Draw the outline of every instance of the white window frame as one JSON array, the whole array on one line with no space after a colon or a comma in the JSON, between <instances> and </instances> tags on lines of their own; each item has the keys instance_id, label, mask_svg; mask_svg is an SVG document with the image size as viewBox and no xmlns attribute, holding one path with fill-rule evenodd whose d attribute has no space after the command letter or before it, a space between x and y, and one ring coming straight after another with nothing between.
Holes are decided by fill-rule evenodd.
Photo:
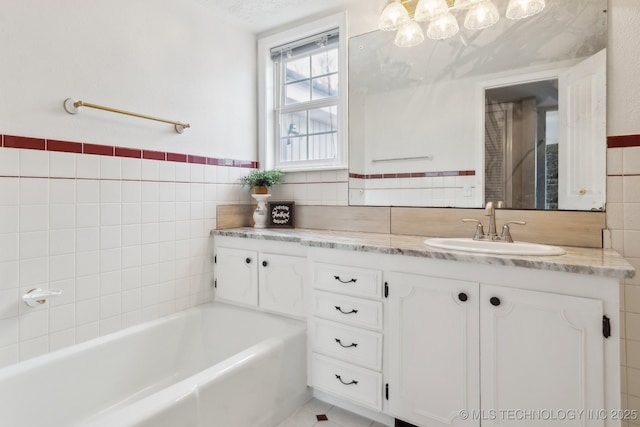
<instances>
[{"instance_id":1,"label":"white window frame","mask_svg":"<svg viewBox=\"0 0 640 427\"><path fill-rule=\"evenodd\" d=\"M346 11L292 28L279 33L258 39L258 155L261 169L273 168L277 165L281 170L291 172L313 170L344 169L348 167L347 151L348 143L348 126L347 117L348 83L347 72L348 68L347 41L347 22ZM277 161L276 153L277 147L275 123L275 97L277 93L275 86L274 69L271 57L271 49L285 44L321 33L336 28L340 31L338 52L339 62L339 70L338 74L339 86L338 115L338 144L336 158L322 161L316 160L298 161L293 165L288 165Z\"/></svg>"}]
</instances>

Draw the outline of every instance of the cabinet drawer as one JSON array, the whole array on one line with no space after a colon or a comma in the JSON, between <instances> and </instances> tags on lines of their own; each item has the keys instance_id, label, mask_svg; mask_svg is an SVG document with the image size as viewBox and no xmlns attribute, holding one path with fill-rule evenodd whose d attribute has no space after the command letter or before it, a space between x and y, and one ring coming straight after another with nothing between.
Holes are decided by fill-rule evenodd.
<instances>
[{"instance_id":1,"label":"cabinet drawer","mask_svg":"<svg viewBox=\"0 0 640 427\"><path fill-rule=\"evenodd\" d=\"M312 309L315 315L327 319L356 326L376 329L381 330L383 326L383 306L381 302L335 294L321 291L315 291L313 297L313 304Z\"/></svg>"},{"instance_id":2,"label":"cabinet drawer","mask_svg":"<svg viewBox=\"0 0 640 427\"><path fill-rule=\"evenodd\" d=\"M341 324L317 319L313 319L310 323L312 329L311 334L313 338L312 347L315 352L336 358L371 369L377 370L381 370L382 338L382 334Z\"/></svg>"},{"instance_id":3,"label":"cabinet drawer","mask_svg":"<svg viewBox=\"0 0 640 427\"><path fill-rule=\"evenodd\" d=\"M380 270L368 269L362 269L354 267L335 265L333 264L313 263L313 285L315 288L352 295L361 296L380 299L382 295L382 275Z\"/></svg>"},{"instance_id":4,"label":"cabinet drawer","mask_svg":"<svg viewBox=\"0 0 640 427\"><path fill-rule=\"evenodd\" d=\"M312 356L312 385L316 388L348 399L379 411L382 409L382 377L381 373L372 371L351 365L313 353Z\"/></svg>"}]
</instances>

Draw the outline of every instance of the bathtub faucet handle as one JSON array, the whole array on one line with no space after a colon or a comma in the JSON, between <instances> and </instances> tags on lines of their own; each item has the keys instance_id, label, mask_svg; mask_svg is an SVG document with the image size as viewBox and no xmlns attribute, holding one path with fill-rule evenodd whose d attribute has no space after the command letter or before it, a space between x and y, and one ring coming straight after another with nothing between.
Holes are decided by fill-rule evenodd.
<instances>
[{"instance_id":1,"label":"bathtub faucet handle","mask_svg":"<svg viewBox=\"0 0 640 427\"><path fill-rule=\"evenodd\" d=\"M35 288L32 289L22 296L23 301L30 307L37 307L38 305L45 304L47 300L52 297L61 295L63 290L57 289L45 289Z\"/></svg>"}]
</instances>

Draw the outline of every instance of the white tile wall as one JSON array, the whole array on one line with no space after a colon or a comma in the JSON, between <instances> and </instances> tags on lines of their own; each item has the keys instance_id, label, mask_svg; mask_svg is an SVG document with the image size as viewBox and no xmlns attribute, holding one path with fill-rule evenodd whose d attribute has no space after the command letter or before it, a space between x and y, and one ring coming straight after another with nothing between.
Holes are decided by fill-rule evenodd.
<instances>
[{"instance_id":1,"label":"white tile wall","mask_svg":"<svg viewBox=\"0 0 640 427\"><path fill-rule=\"evenodd\" d=\"M640 266L640 147L607 149L607 171L609 175L607 185L607 225L611 232L611 247L621 253L639 272ZM622 400L624 408L640 411L640 274L636 273L634 278L625 280L621 288L621 337L621 352ZM629 425L640 425L640 418L629 420Z\"/></svg>"},{"instance_id":2,"label":"white tile wall","mask_svg":"<svg viewBox=\"0 0 640 427\"><path fill-rule=\"evenodd\" d=\"M0 313L0 367L93 338L209 300L212 294L210 285L211 269L208 240L209 230L215 227L216 205L250 201L248 193L241 189L237 179L247 173L246 169L171 162L6 148L0 148ZM34 287L63 289L63 295L35 308L28 308L19 297Z\"/></svg>"},{"instance_id":3,"label":"white tile wall","mask_svg":"<svg viewBox=\"0 0 640 427\"><path fill-rule=\"evenodd\" d=\"M360 180L362 188L366 189L364 197L365 204L374 205L401 205L447 207L447 206L470 207L475 206L475 192L474 188L475 176L452 176L450 177L432 177L410 178ZM407 189L420 189L418 193Z\"/></svg>"},{"instance_id":4,"label":"white tile wall","mask_svg":"<svg viewBox=\"0 0 640 427\"><path fill-rule=\"evenodd\" d=\"M294 172L286 173L282 183L272 188L271 192L273 200L290 200L302 205L333 205L344 206L348 205L349 199L349 184L348 171L346 170L303 172Z\"/></svg>"}]
</instances>

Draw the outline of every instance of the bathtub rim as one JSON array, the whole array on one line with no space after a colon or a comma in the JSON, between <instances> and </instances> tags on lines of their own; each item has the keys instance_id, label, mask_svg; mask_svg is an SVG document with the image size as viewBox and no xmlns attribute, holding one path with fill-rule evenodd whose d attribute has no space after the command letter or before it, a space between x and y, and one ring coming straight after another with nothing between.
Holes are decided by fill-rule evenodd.
<instances>
[{"instance_id":1,"label":"bathtub rim","mask_svg":"<svg viewBox=\"0 0 640 427\"><path fill-rule=\"evenodd\" d=\"M0 382L25 373L30 370L44 366L51 361L59 359L63 359L93 348L102 346L126 336L143 332L143 331L154 328L166 323L170 323L176 319L196 316L199 311L215 309L213 307L220 306L241 311L255 315L263 315L287 322L289 322L294 326L299 323L300 328L306 328L306 323L304 320L288 317L265 311L261 311L236 305L218 301L211 301L206 303L167 315L159 318L146 321L140 323L114 332L63 348L39 355L29 359L22 361L0 368Z\"/></svg>"},{"instance_id":2,"label":"bathtub rim","mask_svg":"<svg viewBox=\"0 0 640 427\"><path fill-rule=\"evenodd\" d=\"M207 385L212 380L223 378L263 355L267 355L277 351L280 346L284 346L288 338L278 337L269 337L222 361L168 387L121 408L109 408L89 419L81 420L80 424L75 424L69 427L113 427L115 421L121 421L124 416L129 423L142 422L154 415L153 409L163 404L178 402L185 399L198 399L201 388ZM296 408L313 397L310 388L306 387L305 391L294 398L295 403L291 406ZM288 412L292 408L282 408L283 412ZM130 424L126 424L121 427L126 427Z\"/></svg>"}]
</instances>

